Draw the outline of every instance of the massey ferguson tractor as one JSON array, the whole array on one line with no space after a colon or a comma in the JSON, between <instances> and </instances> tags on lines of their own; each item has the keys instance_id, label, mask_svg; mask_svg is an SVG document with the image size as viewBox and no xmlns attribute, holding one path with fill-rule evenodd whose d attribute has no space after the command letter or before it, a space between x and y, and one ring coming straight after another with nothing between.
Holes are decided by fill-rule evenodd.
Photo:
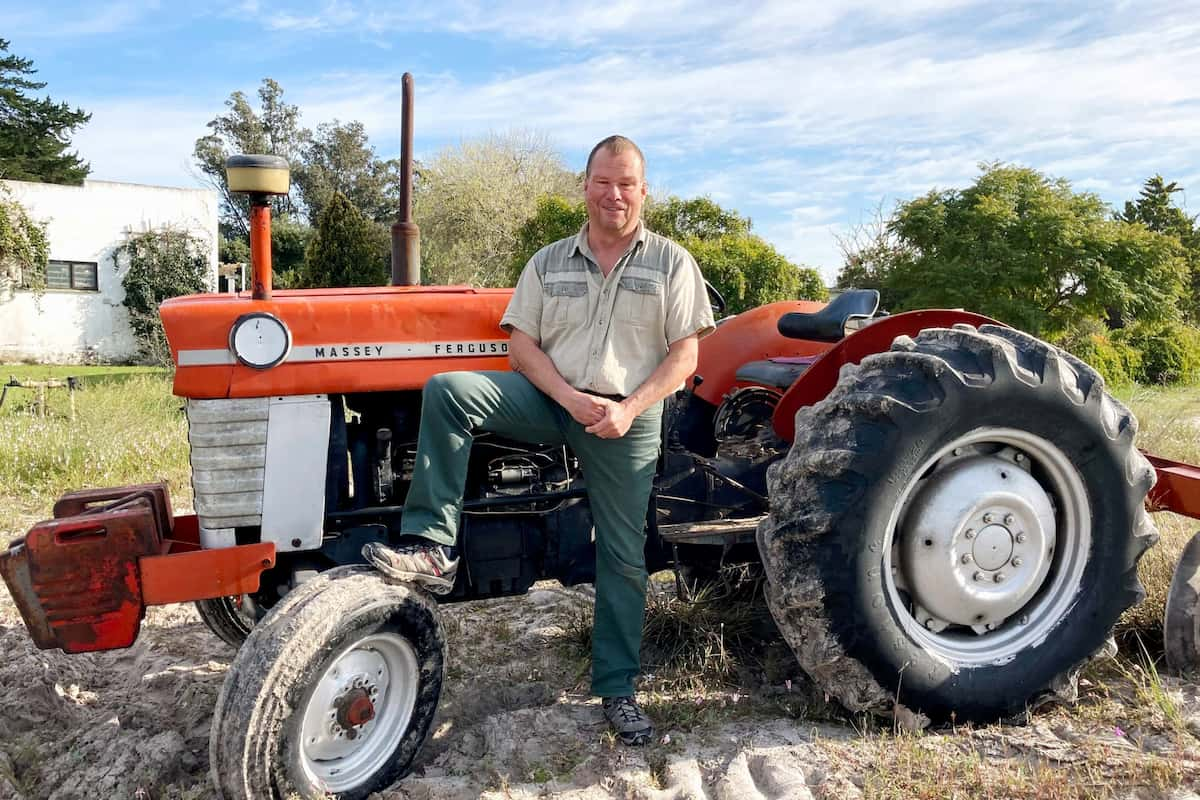
<instances>
[{"instance_id":1,"label":"massey ferguson tractor","mask_svg":"<svg viewBox=\"0 0 1200 800\"><path fill-rule=\"evenodd\" d=\"M129 647L149 605L193 601L214 633L239 648L217 701L210 744L212 778L222 798L365 797L406 775L431 729L447 659L440 604L517 595L546 578L572 585L594 580L594 541L583 470L569 449L479 435L474 442L459 542L463 562L452 594L437 600L416 586L384 582L359 556L365 542L395 542L413 469L423 384L443 370L507 370L507 337L497 325L512 290L419 285L419 239L411 218L412 78L404 76L402 219L393 226L393 286L370 288L271 291L269 198L288 190L287 162L272 156L237 156L228 161L230 189L250 195L253 291L179 297L160 309L176 367L173 391L186 401L195 513L176 515L164 483L73 492L0 557L0 570L37 646L73 653ZM726 318L700 343L699 366L665 413L658 475L646 517L647 568L701 576L724 564L762 562L769 608L780 631L813 683L852 711L888 714L900 705L936 720L990 721L1015 715L1048 696L1068 694L1080 665L1104 646L1119 615L1143 596L1136 563L1158 537L1146 505L1200 518L1200 469L1143 455L1135 446L1136 421L1089 366L1055 347L989 318L958 309L881 314L875 291L848 291L829 303L777 302ZM1176 670L1200 666L1200 543L1194 539L1177 569L1165 626L1168 660Z\"/></svg>"}]
</instances>

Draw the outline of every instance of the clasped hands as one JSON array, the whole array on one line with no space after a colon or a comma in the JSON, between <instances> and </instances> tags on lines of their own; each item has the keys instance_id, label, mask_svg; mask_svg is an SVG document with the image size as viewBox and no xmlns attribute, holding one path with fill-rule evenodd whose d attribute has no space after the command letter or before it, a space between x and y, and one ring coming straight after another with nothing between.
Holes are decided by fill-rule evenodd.
<instances>
[{"instance_id":1,"label":"clasped hands","mask_svg":"<svg viewBox=\"0 0 1200 800\"><path fill-rule=\"evenodd\" d=\"M576 391L565 408L576 421L585 426L585 432L607 439L622 437L630 428L635 416L624 404L607 398Z\"/></svg>"}]
</instances>

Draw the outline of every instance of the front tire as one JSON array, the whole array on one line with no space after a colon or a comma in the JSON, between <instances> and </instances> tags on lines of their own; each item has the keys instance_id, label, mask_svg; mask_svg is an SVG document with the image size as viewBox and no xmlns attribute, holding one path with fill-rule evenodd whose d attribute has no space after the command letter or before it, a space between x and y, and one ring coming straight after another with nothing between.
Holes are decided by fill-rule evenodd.
<instances>
[{"instance_id":1,"label":"front tire","mask_svg":"<svg viewBox=\"0 0 1200 800\"><path fill-rule=\"evenodd\" d=\"M846 370L828 398L797 413L796 440L787 457L768 472L771 512L757 536L768 580L767 601L785 638L814 682L852 711L888 712L896 702L937 720L988 721L1019 712L1048 693L1072 697L1078 665L1103 646L1121 611L1143 598L1135 563L1158 536L1143 507L1155 473L1133 445L1136 422L1128 410L1106 393L1100 376L1080 361L1026 334L1005 327L959 328L899 338L890 349Z\"/></svg>"},{"instance_id":2,"label":"front tire","mask_svg":"<svg viewBox=\"0 0 1200 800\"><path fill-rule=\"evenodd\" d=\"M295 589L253 629L232 664L216 705L210 743L211 774L220 795L226 798L362 798L383 789L406 774L429 733L441 691L445 658L445 638L434 601L428 594L410 585L386 583L375 571L363 566L332 569Z\"/></svg>"}]
</instances>

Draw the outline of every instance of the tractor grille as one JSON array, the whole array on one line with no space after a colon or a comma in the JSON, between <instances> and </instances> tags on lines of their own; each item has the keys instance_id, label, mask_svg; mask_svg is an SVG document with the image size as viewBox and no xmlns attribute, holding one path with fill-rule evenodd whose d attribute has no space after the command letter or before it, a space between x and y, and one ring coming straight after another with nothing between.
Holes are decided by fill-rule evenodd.
<instances>
[{"instance_id":1,"label":"tractor grille","mask_svg":"<svg viewBox=\"0 0 1200 800\"><path fill-rule=\"evenodd\" d=\"M268 398L187 400L192 481L199 524L202 529L216 530L261 525L269 403Z\"/></svg>"}]
</instances>

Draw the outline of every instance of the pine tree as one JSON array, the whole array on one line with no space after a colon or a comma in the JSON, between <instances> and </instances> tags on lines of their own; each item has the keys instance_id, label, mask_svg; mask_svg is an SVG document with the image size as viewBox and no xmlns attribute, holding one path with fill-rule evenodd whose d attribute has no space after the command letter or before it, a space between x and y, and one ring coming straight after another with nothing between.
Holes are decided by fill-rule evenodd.
<instances>
[{"instance_id":1,"label":"pine tree","mask_svg":"<svg viewBox=\"0 0 1200 800\"><path fill-rule=\"evenodd\" d=\"M78 108L72 110L65 102L57 103L48 98L27 97L27 92L41 90L46 84L26 77L36 73L31 60L8 53L9 40L0 39L0 178L68 184L80 184L90 172L90 167L75 152L68 152L71 133L90 119L91 115Z\"/></svg>"}]
</instances>

